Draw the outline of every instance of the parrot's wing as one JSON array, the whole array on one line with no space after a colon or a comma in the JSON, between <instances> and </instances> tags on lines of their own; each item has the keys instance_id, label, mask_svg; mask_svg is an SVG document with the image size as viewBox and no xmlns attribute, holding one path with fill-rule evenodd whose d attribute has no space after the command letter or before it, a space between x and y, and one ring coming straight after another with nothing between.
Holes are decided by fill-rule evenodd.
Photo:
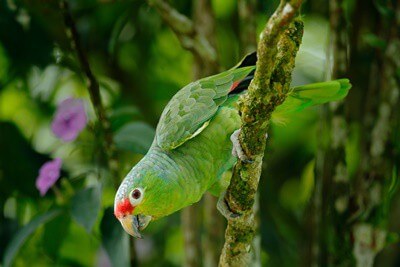
<instances>
[{"instance_id":1,"label":"parrot's wing","mask_svg":"<svg viewBox=\"0 0 400 267\"><path fill-rule=\"evenodd\" d=\"M220 106L225 102L232 87L247 76L250 72L254 70L253 66L234 69L231 69L225 72L193 82L181 89L170 101L164 110L162 114L156 130L156 142L161 148L171 150L181 145L188 140L194 137L207 127L211 118L212 118Z\"/></svg>"},{"instance_id":2,"label":"parrot's wing","mask_svg":"<svg viewBox=\"0 0 400 267\"><path fill-rule=\"evenodd\" d=\"M271 118L274 123L285 123L288 113L299 111L307 107L315 105L327 103L327 102L340 100L346 96L351 87L351 85L348 79L339 79L339 80L317 83L301 86L296 87L292 88L285 101L279 106L276 109L273 113Z\"/></svg>"}]
</instances>

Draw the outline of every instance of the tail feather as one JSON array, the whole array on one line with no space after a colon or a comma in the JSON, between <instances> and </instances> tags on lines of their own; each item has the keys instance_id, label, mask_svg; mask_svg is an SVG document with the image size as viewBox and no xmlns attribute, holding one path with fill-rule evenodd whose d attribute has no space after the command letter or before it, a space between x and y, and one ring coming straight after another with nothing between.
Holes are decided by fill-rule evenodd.
<instances>
[{"instance_id":1,"label":"tail feather","mask_svg":"<svg viewBox=\"0 0 400 267\"><path fill-rule=\"evenodd\" d=\"M288 114L294 112L300 111L308 107L315 105L323 104L332 101L336 101L344 98L348 93L351 87L351 85L348 79L339 79L332 81L324 82L294 87L291 90L283 104L279 106L275 110L272 115L272 121L275 123L282 124L286 122Z\"/></svg>"},{"instance_id":2,"label":"tail feather","mask_svg":"<svg viewBox=\"0 0 400 267\"><path fill-rule=\"evenodd\" d=\"M295 87L290 92L289 96L302 100L306 101L310 101L314 104L322 104L330 101L334 101L339 100L346 96L348 92L351 87L351 85L348 79L339 79L339 80L317 83Z\"/></svg>"}]
</instances>

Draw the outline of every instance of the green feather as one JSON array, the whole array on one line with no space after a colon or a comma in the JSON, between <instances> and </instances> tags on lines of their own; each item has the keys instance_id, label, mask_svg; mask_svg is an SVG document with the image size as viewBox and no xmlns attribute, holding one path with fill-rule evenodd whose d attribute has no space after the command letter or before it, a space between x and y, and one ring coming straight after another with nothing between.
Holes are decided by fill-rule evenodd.
<instances>
[{"instance_id":1,"label":"green feather","mask_svg":"<svg viewBox=\"0 0 400 267\"><path fill-rule=\"evenodd\" d=\"M272 115L272 122L278 124L282 124L286 122L288 117L289 113L301 111L305 108L312 106L326 103L332 101L337 101L343 99L348 93L351 87L351 85L348 79L337 79L339 80L310 84L301 86L293 87L287 96L286 100L279 106L275 110Z\"/></svg>"},{"instance_id":2,"label":"green feather","mask_svg":"<svg viewBox=\"0 0 400 267\"><path fill-rule=\"evenodd\" d=\"M240 81L246 77L250 72L254 70L255 66L249 66L236 69L231 69L219 74L201 79L186 86L177 93L170 101L162 113L156 132L156 140L158 145L162 148L168 150L175 149L194 137L207 127L206 122L211 120L221 106L227 101L229 92L233 83Z\"/></svg>"}]
</instances>

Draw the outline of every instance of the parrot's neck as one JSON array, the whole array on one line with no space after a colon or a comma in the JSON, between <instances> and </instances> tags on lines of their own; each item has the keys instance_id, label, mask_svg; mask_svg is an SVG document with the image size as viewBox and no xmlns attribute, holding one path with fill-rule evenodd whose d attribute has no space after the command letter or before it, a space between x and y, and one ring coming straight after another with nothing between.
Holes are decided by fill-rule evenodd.
<instances>
[{"instance_id":1,"label":"parrot's neck","mask_svg":"<svg viewBox=\"0 0 400 267\"><path fill-rule=\"evenodd\" d=\"M201 185L199 179L205 178L202 172L197 166L199 166L195 159L185 155L177 154L177 149L172 153L163 150L156 146L149 151L144 160L154 166L153 170L158 176L163 177L164 182L167 184L173 184L176 188L172 192L179 195L179 201L176 201L176 207L173 205L172 209L178 210L183 207L190 205L200 200L201 196L208 189Z\"/></svg>"}]
</instances>

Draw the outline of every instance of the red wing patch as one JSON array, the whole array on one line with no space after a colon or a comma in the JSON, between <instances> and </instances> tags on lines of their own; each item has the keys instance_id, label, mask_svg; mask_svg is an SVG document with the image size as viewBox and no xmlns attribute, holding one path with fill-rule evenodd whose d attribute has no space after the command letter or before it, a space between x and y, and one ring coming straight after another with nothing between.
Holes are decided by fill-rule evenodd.
<instances>
[{"instance_id":1,"label":"red wing patch","mask_svg":"<svg viewBox=\"0 0 400 267\"><path fill-rule=\"evenodd\" d=\"M230 92L234 91L236 87L240 84L241 81L235 81L232 85L229 91Z\"/></svg>"}]
</instances>

